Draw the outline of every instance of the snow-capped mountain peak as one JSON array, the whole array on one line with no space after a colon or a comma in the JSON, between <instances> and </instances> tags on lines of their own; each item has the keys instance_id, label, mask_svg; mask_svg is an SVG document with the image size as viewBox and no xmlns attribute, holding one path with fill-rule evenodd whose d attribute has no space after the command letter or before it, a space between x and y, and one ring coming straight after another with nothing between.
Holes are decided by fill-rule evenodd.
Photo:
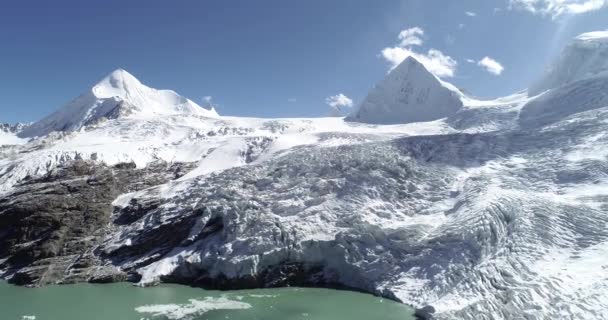
<instances>
[{"instance_id":1,"label":"snow-capped mountain peak","mask_svg":"<svg viewBox=\"0 0 608 320\"><path fill-rule=\"evenodd\" d=\"M54 131L75 131L104 119L114 119L127 116L148 118L163 115L188 115L204 117L218 117L217 112L212 108L208 110L170 90L159 90L151 88L143 84L135 77L123 69L116 69L96 84L88 91L47 117L35 123L21 132L19 136L26 137L42 136Z\"/></svg>"},{"instance_id":2,"label":"snow-capped mountain peak","mask_svg":"<svg viewBox=\"0 0 608 320\"><path fill-rule=\"evenodd\" d=\"M458 93L447 86L426 69L424 65L412 57L408 57L385 77L378 85L373 88L358 109L346 119L352 121L376 124L392 124L431 121L447 117L457 112L463 105Z\"/></svg>"},{"instance_id":3,"label":"snow-capped mountain peak","mask_svg":"<svg viewBox=\"0 0 608 320\"><path fill-rule=\"evenodd\" d=\"M119 68L110 73L92 88L92 93L99 98L124 97L128 96L130 92L140 90L143 85L138 79L125 70Z\"/></svg>"}]
</instances>

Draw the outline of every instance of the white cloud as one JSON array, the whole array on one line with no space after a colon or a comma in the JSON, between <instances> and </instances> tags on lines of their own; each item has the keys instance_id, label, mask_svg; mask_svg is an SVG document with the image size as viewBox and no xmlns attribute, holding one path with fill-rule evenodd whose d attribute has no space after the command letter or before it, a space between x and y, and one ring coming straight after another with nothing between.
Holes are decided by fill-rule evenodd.
<instances>
[{"instance_id":1,"label":"white cloud","mask_svg":"<svg viewBox=\"0 0 608 320\"><path fill-rule=\"evenodd\" d=\"M510 9L516 8L517 9L522 9L531 12L535 14L552 16L554 18L565 15L579 14L596 10L598 10L608 5L608 0L510 0Z\"/></svg>"},{"instance_id":2,"label":"white cloud","mask_svg":"<svg viewBox=\"0 0 608 320\"><path fill-rule=\"evenodd\" d=\"M340 109L345 107L349 108L353 106L353 102L352 99L341 93L338 94L333 96L328 97L325 99L325 103L331 107Z\"/></svg>"},{"instance_id":3,"label":"white cloud","mask_svg":"<svg viewBox=\"0 0 608 320\"><path fill-rule=\"evenodd\" d=\"M496 75L500 75L504 70L504 68L499 62L487 56L477 62L478 65L484 68L490 73Z\"/></svg>"},{"instance_id":4,"label":"white cloud","mask_svg":"<svg viewBox=\"0 0 608 320\"><path fill-rule=\"evenodd\" d=\"M381 56L391 64L391 71L408 57L412 56L426 67L432 73L439 77L453 77L458 63L452 58L444 54L440 51L436 49L431 49L424 53L420 53L412 49L412 46L419 46L424 43L418 36L424 35L424 30L418 27L415 27L401 31L398 37L400 41L397 46L384 48L381 52Z\"/></svg>"},{"instance_id":5,"label":"white cloud","mask_svg":"<svg viewBox=\"0 0 608 320\"><path fill-rule=\"evenodd\" d=\"M471 63L475 63L477 62L473 59L466 59L466 62Z\"/></svg>"},{"instance_id":6,"label":"white cloud","mask_svg":"<svg viewBox=\"0 0 608 320\"><path fill-rule=\"evenodd\" d=\"M401 42L400 43L401 47L414 46L419 46L423 44L423 40L419 37L424 36L424 30L419 27L412 27L414 28L406 29L401 31L398 37Z\"/></svg>"},{"instance_id":7,"label":"white cloud","mask_svg":"<svg viewBox=\"0 0 608 320\"><path fill-rule=\"evenodd\" d=\"M462 23L461 22L458 26L459 29L463 29L465 26L466 25Z\"/></svg>"},{"instance_id":8,"label":"white cloud","mask_svg":"<svg viewBox=\"0 0 608 320\"><path fill-rule=\"evenodd\" d=\"M476 17L477 15L475 12L467 11L466 10L465 14L470 17Z\"/></svg>"},{"instance_id":9,"label":"white cloud","mask_svg":"<svg viewBox=\"0 0 608 320\"><path fill-rule=\"evenodd\" d=\"M212 102L213 97L211 96L205 96L202 98L203 102L210 103Z\"/></svg>"},{"instance_id":10,"label":"white cloud","mask_svg":"<svg viewBox=\"0 0 608 320\"><path fill-rule=\"evenodd\" d=\"M353 103L352 99L341 93L326 98L325 101L326 104L331 107L331 111L330 116L334 117L339 116L343 116L348 113L345 109L353 107Z\"/></svg>"}]
</instances>

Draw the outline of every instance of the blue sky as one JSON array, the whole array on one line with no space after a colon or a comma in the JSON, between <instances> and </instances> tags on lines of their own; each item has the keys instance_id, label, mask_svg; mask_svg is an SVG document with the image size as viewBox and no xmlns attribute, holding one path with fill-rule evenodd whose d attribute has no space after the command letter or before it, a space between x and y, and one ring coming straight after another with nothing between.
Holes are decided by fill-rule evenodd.
<instances>
[{"instance_id":1,"label":"blue sky","mask_svg":"<svg viewBox=\"0 0 608 320\"><path fill-rule=\"evenodd\" d=\"M148 85L157 88L172 89L202 105L209 95L221 115L276 117L323 116L330 112L328 104L346 105L352 99L354 107L364 98L368 90L388 72L393 64L409 53L428 60L427 64L444 79L478 96L491 97L509 94L526 88L539 74L570 38L583 32L608 29L608 0L472 0L456 1L434 0L331 0L260 0L102 1L60 0L54 1L0 0L0 122L34 121L62 106L116 68L124 68Z\"/></svg>"}]
</instances>

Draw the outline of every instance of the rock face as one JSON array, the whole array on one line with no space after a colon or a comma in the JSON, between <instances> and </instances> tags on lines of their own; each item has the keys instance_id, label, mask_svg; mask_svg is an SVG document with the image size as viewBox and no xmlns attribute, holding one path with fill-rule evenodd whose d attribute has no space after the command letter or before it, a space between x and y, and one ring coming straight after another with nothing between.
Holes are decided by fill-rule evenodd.
<instances>
[{"instance_id":1,"label":"rock face","mask_svg":"<svg viewBox=\"0 0 608 320\"><path fill-rule=\"evenodd\" d=\"M0 132L17 134L30 125L32 125L29 123L20 123L12 124L4 123L0 123Z\"/></svg>"},{"instance_id":2,"label":"rock face","mask_svg":"<svg viewBox=\"0 0 608 320\"><path fill-rule=\"evenodd\" d=\"M446 86L413 57L408 57L383 80L375 87L371 91L356 111L347 117L347 121L375 124L400 124L416 122L430 121L448 117L454 115L463 105L457 92Z\"/></svg>"},{"instance_id":3,"label":"rock face","mask_svg":"<svg viewBox=\"0 0 608 320\"><path fill-rule=\"evenodd\" d=\"M111 221L112 202L119 194L163 183L175 178L186 165L176 165L167 168L165 164L158 164L145 170L136 170L132 164L120 165L109 167L81 160L76 160L53 170L41 177L26 179L11 193L0 199L0 255L1 259L0 268L5 269L11 276L11 282L26 285L88 281L99 282L125 280L127 275L113 266L105 267L94 251L107 232Z\"/></svg>"}]
</instances>

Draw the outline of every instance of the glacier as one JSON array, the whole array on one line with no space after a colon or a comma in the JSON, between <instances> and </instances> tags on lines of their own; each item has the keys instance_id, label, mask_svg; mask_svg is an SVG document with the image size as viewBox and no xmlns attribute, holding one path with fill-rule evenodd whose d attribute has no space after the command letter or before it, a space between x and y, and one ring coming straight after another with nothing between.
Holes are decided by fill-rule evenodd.
<instances>
[{"instance_id":1,"label":"glacier","mask_svg":"<svg viewBox=\"0 0 608 320\"><path fill-rule=\"evenodd\" d=\"M1 132L11 138L0 142L0 277L21 285L41 285L53 283L131 281L143 286L172 282L221 289L307 285L346 288L380 295L420 308L432 306L434 319L608 319L608 74L603 71L608 51L608 38L603 31L577 36L531 90L492 100L480 100L435 77L413 58L407 59L372 90L357 110L345 118L269 119L220 116L171 91L150 89L123 69L111 73L88 92L40 122Z\"/></svg>"}]
</instances>

